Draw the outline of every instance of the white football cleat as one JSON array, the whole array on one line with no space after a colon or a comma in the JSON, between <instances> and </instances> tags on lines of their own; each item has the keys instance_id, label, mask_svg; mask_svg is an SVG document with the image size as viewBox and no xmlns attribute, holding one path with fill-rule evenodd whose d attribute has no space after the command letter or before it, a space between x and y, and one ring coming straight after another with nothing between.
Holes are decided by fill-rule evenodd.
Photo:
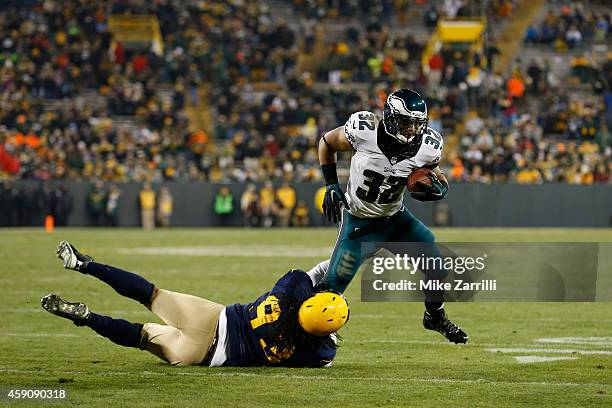
<instances>
[{"instance_id":1,"label":"white football cleat","mask_svg":"<svg viewBox=\"0 0 612 408\"><path fill-rule=\"evenodd\" d=\"M59 245L56 253L59 259L63 260L64 268L79 271L84 273L86 268L89 263L93 261L92 257L81 253L72 245L67 241L62 241Z\"/></svg>"}]
</instances>

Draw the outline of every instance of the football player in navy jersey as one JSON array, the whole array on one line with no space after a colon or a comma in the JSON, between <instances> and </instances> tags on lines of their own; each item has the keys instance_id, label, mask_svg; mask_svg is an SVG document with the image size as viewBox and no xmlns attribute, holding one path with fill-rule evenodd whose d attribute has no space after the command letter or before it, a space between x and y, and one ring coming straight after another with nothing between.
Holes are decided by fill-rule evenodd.
<instances>
[{"instance_id":1,"label":"football player in navy jersey","mask_svg":"<svg viewBox=\"0 0 612 408\"><path fill-rule=\"evenodd\" d=\"M444 199L448 191L448 182L439 167L444 143L441 134L428 126L428 114L426 101L416 92L408 89L400 89L389 94L385 103L382 118L369 111L354 112L344 125L325 133L319 143L319 159L326 185L323 210L330 221L340 222L340 231L331 258L329 270L318 285L319 290L333 290L343 293L357 272L360 265L370 254L361 254L361 243L366 242L407 242L434 243L434 234L402 204L407 180L414 170L422 167L432 170L429 174L430 184L418 182L419 190L411 192L411 197L420 201L435 201ZM451 342L465 344L468 340L468 335L448 318L444 309L444 293L440 291L429 291L426 296L423 324L425 328L441 333ZM339 183L336 168L336 154L340 151L352 151L349 177L345 193ZM445 271L425 271L428 277L445 277ZM438 256L436 247L432 244L432 256Z\"/></svg>"},{"instance_id":2,"label":"football player in navy jersey","mask_svg":"<svg viewBox=\"0 0 612 408\"><path fill-rule=\"evenodd\" d=\"M272 289L250 304L235 304L226 306L198 297L158 288L141 276L107 265L94 262L92 257L81 253L67 241L62 241L56 252L66 268L96 277L109 285L120 294L142 303L167 324L163 325L153 323L139 324L94 313L84 304L67 302L55 294L46 295L41 300L42 307L51 313L71 320L78 326L86 326L119 345L147 350L172 365L325 367L330 365L336 354L337 344L336 332L349 320L349 306L343 295L333 292L315 292L314 288L326 271L330 261L323 261L308 272L296 269L291 270L278 280Z\"/></svg>"}]
</instances>

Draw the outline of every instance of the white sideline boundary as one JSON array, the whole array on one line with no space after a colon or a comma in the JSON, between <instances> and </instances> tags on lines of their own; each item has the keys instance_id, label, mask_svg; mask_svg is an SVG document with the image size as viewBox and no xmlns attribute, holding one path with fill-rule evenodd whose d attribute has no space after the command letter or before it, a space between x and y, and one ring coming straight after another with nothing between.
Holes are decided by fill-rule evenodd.
<instances>
[{"instance_id":1,"label":"white sideline boundary","mask_svg":"<svg viewBox=\"0 0 612 408\"><path fill-rule=\"evenodd\" d=\"M575 387L591 386L596 387L612 387L612 384L563 382L529 381L502 381L482 378L476 379L470 379L403 377L353 376L315 375L302 375L280 374L265 372L260 373L226 372L215 372L216 368L201 368L207 372L198 373L194 372L182 372L178 367L175 374L166 370L162 372L144 371L137 373L122 371L111 371L105 370L101 373L95 372L73 371L28 370L0 368L1 373L53 375L76 375L111 376L153 376L166 377L170 376L203 377L220 377L225 378L256 377L298 380L334 381L338 380L347 381L365 381L409 383L413 382L432 383L454 383L490 385L550 386Z\"/></svg>"}]
</instances>

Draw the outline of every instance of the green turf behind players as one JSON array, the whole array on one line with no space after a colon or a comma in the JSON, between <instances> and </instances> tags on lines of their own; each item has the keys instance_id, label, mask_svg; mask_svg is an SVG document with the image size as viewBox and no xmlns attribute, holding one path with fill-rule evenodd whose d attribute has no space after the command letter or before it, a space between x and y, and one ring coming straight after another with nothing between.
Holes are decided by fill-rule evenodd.
<instances>
[{"instance_id":1,"label":"green turf behind players","mask_svg":"<svg viewBox=\"0 0 612 408\"><path fill-rule=\"evenodd\" d=\"M142 306L121 297L95 279L63 269L53 253L58 242L66 238L101 262L108 262L139 273L164 288L191 293L223 303L250 301L268 289L280 275L292 267L309 268L320 258L300 255L302 247L332 247L337 233L334 229L284 230L215 230L187 229L145 232L135 229L92 230L88 229L57 230L52 234L26 229L0 231L0 285L2 292L0 331L0 388L64 388L69 390L68 403L92 406L271 406L456 406L610 406L612 402L612 354L547 353L543 352L495 353L486 349L497 348L596 350L612 352L612 345L548 344L533 342L540 337L611 337L612 304L488 303L447 305L452 317L469 331L471 339L467 346L451 345L440 336L421 327L422 304L360 304L357 280L346 293L351 303L351 320L342 333L345 339L332 368L320 370L296 369L211 369L198 367L176 368L166 366L147 353L118 347L88 330L44 313L38 304L41 296L53 290L71 300L85 301L92 310L139 322L156 321ZM453 229L435 231L439 241L612 242L612 230L534 229ZM207 245L235 247L245 245L287 247L285 257L188 256L123 253L121 249L152 247L198 247ZM524 355L577 357L573 360L518 365L514 357Z\"/></svg>"}]
</instances>

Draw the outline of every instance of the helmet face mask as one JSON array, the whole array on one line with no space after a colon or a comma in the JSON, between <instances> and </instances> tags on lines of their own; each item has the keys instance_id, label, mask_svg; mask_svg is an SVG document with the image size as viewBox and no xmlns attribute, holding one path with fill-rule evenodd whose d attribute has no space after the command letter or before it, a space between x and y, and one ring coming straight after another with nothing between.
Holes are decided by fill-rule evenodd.
<instances>
[{"instance_id":1,"label":"helmet face mask","mask_svg":"<svg viewBox=\"0 0 612 408\"><path fill-rule=\"evenodd\" d=\"M427 107L423 98L417 93L411 90L401 89L390 94L388 97L384 107L383 118L383 123L386 133L402 144L406 144L411 142L415 136L424 134L428 125Z\"/></svg>"},{"instance_id":2,"label":"helmet face mask","mask_svg":"<svg viewBox=\"0 0 612 408\"><path fill-rule=\"evenodd\" d=\"M414 136L424 133L428 123L428 118L423 119L401 115L395 115L396 120L397 124L398 133L403 136L407 138L407 142L411 141Z\"/></svg>"}]
</instances>

